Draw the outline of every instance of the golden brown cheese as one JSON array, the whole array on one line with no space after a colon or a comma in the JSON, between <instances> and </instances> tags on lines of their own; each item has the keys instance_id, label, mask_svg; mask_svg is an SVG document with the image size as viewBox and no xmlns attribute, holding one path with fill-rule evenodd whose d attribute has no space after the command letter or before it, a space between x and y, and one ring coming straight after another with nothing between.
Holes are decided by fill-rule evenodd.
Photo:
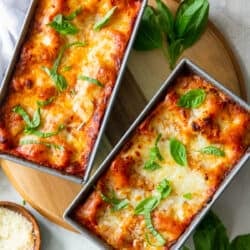
<instances>
[{"instance_id":1,"label":"golden brown cheese","mask_svg":"<svg viewBox=\"0 0 250 250\"><path fill-rule=\"evenodd\" d=\"M11 82L8 94L0 110L0 151L21 157L42 165L59 170L72 175L83 176L91 152L97 136L102 119L115 83L122 59L138 13L141 6L141 0L86 0L82 1L70 0L39 0L34 20L25 42ZM41 108L41 122L37 130L44 133L59 132L51 136L39 136L35 133L25 133L25 122L22 116L13 110L16 106L21 106L29 116L31 120L38 108L37 101L47 101L52 100L49 104ZM86 44L82 46L72 46L64 51L57 73L64 77L67 83L67 89L58 92L54 80L45 72L44 67L51 69L62 48L76 42ZM75 34L60 34L48 24L53 21L56 16L62 14L65 18L78 9L82 10L70 21L79 31ZM113 7L117 8L107 23L99 30L94 29L96 23L102 20ZM100 86L86 80L77 79L80 74L99 81L104 86Z\"/></svg>"},{"instance_id":2,"label":"golden brown cheese","mask_svg":"<svg viewBox=\"0 0 250 250\"><path fill-rule=\"evenodd\" d=\"M78 207L74 213L75 219L104 240L115 249L169 249L185 230L193 218L211 198L226 175L243 155L250 145L250 114L217 89L199 77L193 75L179 78L174 86L170 88L165 98L137 129L132 137L114 159L108 170L99 180L94 191L90 195L85 202ZM156 194L156 188L163 179L167 179L173 189L169 196L161 200L157 207L151 213L153 227L163 236L166 241L165 245L156 247L149 244L146 238L150 233L146 225L143 215L135 215L135 208L143 200ZM205 91L206 95L204 102L199 107L190 109L178 105L180 97L194 89L201 89ZM176 138L185 145L187 156L187 166L179 166L170 154L170 138ZM143 167L149 158L150 149L154 146L155 140L160 133L161 135L158 147L163 160L158 162L161 167L153 171L149 171ZM123 200L127 199L129 205L115 212L112 205L101 196L111 192L115 193L118 199ZM225 156L220 156L201 153L202 149L212 145L224 151ZM157 240L151 235L150 241L157 244Z\"/></svg>"}]
</instances>

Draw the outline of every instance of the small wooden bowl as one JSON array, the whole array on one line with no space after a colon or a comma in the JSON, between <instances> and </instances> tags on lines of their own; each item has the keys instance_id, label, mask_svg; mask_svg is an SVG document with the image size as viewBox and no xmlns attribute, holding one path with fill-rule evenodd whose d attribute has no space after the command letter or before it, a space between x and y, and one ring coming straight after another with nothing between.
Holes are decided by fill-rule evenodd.
<instances>
[{"instance_id":1,"label":"small wooden bowl","mask_svg":"<svg viewBox=\"0 0 250 250\"><path fill-rule=\"evenodd\" d=\"M0 207L2 207L13 211L20 214L25 217L28 221L32 223L33 229L33 233L35 240L34 246L34 250L40 250L41 248L41 240L40 229L37 221L34 217L27 209L22 206L15 203L4 201L0 201Z\"/></svg>"}]
</instances>

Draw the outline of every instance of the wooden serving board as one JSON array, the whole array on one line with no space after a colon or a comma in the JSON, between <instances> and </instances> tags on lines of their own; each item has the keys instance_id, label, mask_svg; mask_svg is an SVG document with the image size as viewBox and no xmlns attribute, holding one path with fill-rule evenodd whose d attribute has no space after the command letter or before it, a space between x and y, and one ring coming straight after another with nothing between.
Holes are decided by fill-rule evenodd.
<instances>
[{"instance_id":1,"label":"wooden serving board","mask_svg":"<svg viewBox=\"0 0 250 250\"><path fill-rule=\"evenodd\" d=\"M117 99L108 124L104 140L102 141L95 165L98 166L116 142L129 126L164 81L170 72L167 62L160 50L155 50L148 52L132 52L129 61ZM52 221L66 228L71 229L63 220L62 217L64 211L74 198L81 188L81 186L68 181L9 162L2 160L1 164L3 169L11 182L16 189L26 201L43 215ZM210 21L206 31L198 43L183 54L183 57L187 57L204 69L215 78L237 94L245 96L244 85L242 75L236 59L230 47L222 35ZM177 3L172 0L166 0L169 7L174 10L177 8Z\"/></svg>"}]
</instances>

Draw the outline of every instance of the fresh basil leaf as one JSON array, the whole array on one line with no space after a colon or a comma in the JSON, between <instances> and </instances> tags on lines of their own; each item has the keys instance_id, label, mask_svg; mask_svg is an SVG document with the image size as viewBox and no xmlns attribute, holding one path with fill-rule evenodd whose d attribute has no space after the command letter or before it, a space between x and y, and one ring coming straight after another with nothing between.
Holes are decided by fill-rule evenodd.
<instances>
[{"instance_id":1,"label":"fresh basil leaf","mask_svg":"<svg viewBox=\"0 0 250 250\"><path fill-rule=\"evenodd\" d=\"M58 91L62 92L63 91L67 88L67 82L65 78L61 75L57 73L57 72L46 67L42 67L43 71L48 74L48 75L52 80L55 84L56 87Z\"/></svg>"},{"instance_id":2,"label":"fresh basil leaf","mask_svg":"<svg viewBox=\"0 0 250 250\"><path fill-rule=\"evenodd\" d=\"M208 22L209 10L209 4L207 0L205 0L203 5L201 9L197 12L195 19L195 20L190 27L188 32L183 40L183 45L186 49L187 48L191 46L197 41L198 41L202 34L204 32Z\"/></svg>"},{"instance_id":3,"label":"fresh basil leaf","mask_svg":"<svg viewBox=\"0 0 250 250\"><path fill-rule=\"evenodd\" d=\"M166 240L163 237L154 227L152 223L151 215L149 211L148 211L144 213L144 216L146 224L147 229L148 229L153 236L154 236L158 243L157 246L164 246L166 244Z\"/></svg>"},{"instance_id":4,"label":"fresh basil leaf","mask_svg":"<svg viewBox=\"0 0 250 250\"><path fill-rule=\"evenodd\" d=\"M154 49L159 48L161 48L163 44L163 38L161 28L158 23L157 16L152 6L147 6L145 9L138 31L134 44L134 49L140 51L145 51Z\"/></svg>"},{"instance_id":5,"label":"fresh basil leaf","mask_svg":"<svg viewBox=\"0 0 250 250\"><path fill-rule=\"evenodd\" d=\"M117 6L115 6L107 12L103 18L94 25L94 30L97 31L101 30L104 26L106 26L108 22L109 22L111 18L114 14L117 8Z\"/></svg>"},{"instance_id":6,"label":"fresh basil leaf","mask_svg":"<svg viewBox=\"0 0 250 250\"><path fill-rule=\"evenodd\" d=\"M156 189L157 189L157 190L160 194L161 200L169 196L172 191L172 188L170 182L166 179L165 179L161 181L159 185L158 185Z\"/></svg>"},{"instance_id":7,"label":"fresh basil leaf","mask_svg":"<svg viewBox=\"0 0 250 250\"><path fill-rule=\"evenodd\" d=\"M160 201L161 200L157 197L151 196L153 197L149 197L143 200L136 206L135 210L135 214L140 215L138 214L144 215L146 213L150 213L153 209L157 207Z\"/></svg>"},{"instance_id":8,"label":"fresh basil leaf","mask_svg":"<svg viewBox=\"0 0 250 250\"><path fill-rule=\"evenodd\" d=\"M56 74L52 74L51 77L53 80L56 86L57 90L61 92L65 90L67 87L67 82L64 76L61 75L57 73Z\"/></svg>"},{"instance_id":9,"label":"fresh basil leaf","mask_svg":"<svg viewBox=\"0 0 250 250\"><path fill-rule=\"evenodd\" d=\"M196 108L200 107L205 100L206 96L206 92L202 89L195 89L188 91L186 94L182 95L178 101L178 106L186 108Z\"/></svg>"},{"instance_id":10,"label":"fresh basil leaf","mask_svg":"<svg viewBox=\"0 0 250 250\"><path fill-rule=\"evenodd\" d=\"M201 153L206 154L218 156L222 156L221 157L225 156L225 152L221 149L215 146L208 146L200 150Z\"/></svg>"},{"instance_id":11,"label":"fresh basil leaf","mask_svg":"<svg viewBox=\"0 0 250 250\"><path fill-rule=\"evenodd\" d=\"M58 14L58 15L54 17L53 21L48 24L50 26L54 29L59 33L63 35L73 35L79 32L79 30L75 25L70 22L71 21L80 13L82 9L80 8L79 8L68 16L63 16L62 14Z\"/></svg>"},{"instance_id":12,"label":"fresh basil leaf","mask_svg":"<svg viewBox=\"0 0 250 250\"><path fill-rule=\"evenodd\" d=\"M187 193L183 195L184 198L190 200L192 199L192 193Z\"/></svg>"},{"instance_id":13,"label":"fresh basil leaf","mask_svg":"<svg viewBox=\"0 0 250 250\"><path fill-rule=\"evenodd\" d=\"M126 199L118 199L115 194L113 191L111 197L109 197L105 195L102 192L101 194L101 198L106 202L112 206L112 210L114 211L118 211L122 209L127 207L129 204L128 200Z\"/></svg>"},{"instance_id":14,"label":"fresh basil leaf","mask_svg":"<svg viewBox=\"0 0 250 250\"><path fill-rule=\"evenodd\" d=\"M204 250L229 250L229 241L226 230L224 226L220 220L213 212L209 212L202 221L197 228L194 234L193 238L195 249Z\"/></svg>"},{"instance_id":15,"label":"fresh basil leaf","mask_svg":"<svg viewBox=\"0 0 250 250\"><path fill-rule=\"evenodd\" d=\"M35 135L41 138L46 138L54 136L60 133L65 127L64 125L60 125L57 130L58 131L50 132L44 132L34 129L29 129L29 128L24 131L26 134L30 134Z\"/></svg>"},{"instance_id":16,"label":"fresh basil leaf","mask_svg":"<svg viewBox=\"0 0 250 250\"><path fill-rule=\"evenodd\" d=\"M186 166L187 164L186 148L185 147L181 142L176 139L171 139L170 142L170 152L172 157L175 161L178 164L182 166Z\"/></svg>"},{"instance_id":17,"label":"fresh basil leaf","mask_svg":"<svg viewBox=\"0 0 250 250\"><path fill-rule=\"evenodd\" d=\"M170 41L172 41L175 39L174 28L174 16L166 5L165 3L164 3L160 0L156 0L157 6L157 12L159 16L159 26L160 26L162 31L170 38Z\"/></svg>"},{"instance_id":18,"label":"fresh basil leaf","mask_svg":"<svg viewBox=\"0 0 250 250\"><path fill-rule=\"evenodd\" d=\"M181 248L183 249L181 250L189 250L191 249L186 246L185 246Z\"/></svg>"},{"instance_id":19,"label":"fresh basil leaf","mask_svg":"<svg viewBox=\"0 0 250 250\"><path fill-rule=\"evenodd\" d=\"M250 250L250 234L245 235L237 236L232 242L230 246L230 250Z\"/></svg>"},{"instance_id":20,"label":"fresh basil leaf","mask_svg":"<svg viewBox=\"0 0 250 250\"><path fill-rule=\"evenodd\" d=\"M162 167L155 161L150 160L146 162L144 166L144 169L152 171L156 170Z\"/></svg>"},{"instance_id":21,"label":"fresh basil leaf","mask_svg":"<svg viewBox=\"0 0 250 250\"><path fill-rule=\"evenodd\" d=\"M180 39L176 40L172 41L174 42L169 43L168 49L169 57L169 64L171 69L173 69L176 64L177 61L182 53L184 49L182 44L183 40L184 39Z\"/></svg>"},{"instance_id":22,"label":"fresh basil leaf","mask_svg":"<svg viewBox=\"0 0 250 250\"><path fill-rule=\"evenodd\" d=\"M82 8L81 7L79 8L67 16L63 17L67 20L70 21L74 19L82 12Z\"/></svg>"},{"instance_id":23,"label":"fresh basil leaf","mask_svg":"<svg viewBox=\"0 0 250 250\"><path fill-rule=\"evenodd\" d=\"M187 34L190 29L191 26L195 24L194 23L196 19L196 15L202 7L206 0L184 0L180 5L177 11L176 16L175 24L175 28L178 38L182 38Z\"/></svg>"},{"instance_id":24,"label":"fresh basil leaf","mask_svg":"<svg viewBox=\"0 0 250 250\"><path fill-rule=\"evenodd\" d=\"M98 85L98 86L103 88L105 85L96 79L86 76L81 75L77 77L79 78L78 79L89 82L90 83L92 83Z\"/></svg>"},{"instance_id":25,"label":"fresh basil leaf","mask_svg":"<svg viewBox=\"0 0 250 250\"><path fill-rule=\"evenodd\" d=\"M54 17L53 21L48 24L50 26L54 29L59 33L63 35L73 35L79 32L79 30L76 26L66 19L65 18L62 14L58 14L58 15Z\"/></svg>"},{"instance_id":26,"label":"fresh basil leaf","mask_svg":"<svg viewBox=\"0 0 250 250\"><path fill-rule=\"evenodd\" d=\"M157 159L161 161L162 159L163 161L163 158L161 154L159 149L158 144L162 136L163 135L159 134L156 139L154 148L152 148L150 154L151 158Z\"/></svg>"},{"instance_id":27,"label":"fresh basil leaf","mask_svg":"<svg viewBox=\"0 0 250 250\"><path fill-rule=\"evenodd\" d=\"M154 146L150 150L150 159L145 163L144 168L145 169L153 171L160 168L162 167L155 161L158 160L163 160L163 158L161 154L158 146L159 140L160 140L162 135L160 134L159 134L156 139Z\"/></svg>"},{"instance_id":28,"label":"fresh basil leaf","mask_svg":"<svg viewBox=\"0 0 250 250\"><path fill-rule=\"evenodd\" d=\"M19 105L17 106L16 106L12 109L13 111L14 112L18 114L22 117L26 124L26 128L31 129L38 128L41 122L40 109L39 107L34 113L33 118L31 121L27 112Z\"/></svg>"},{"instance_id":29,"label":"fresh basil leaf","mask_svg":"<svg viewBox=\"0 0 250 250\"><path fill-rule=\"evenodd\" d=\"M25 145L36 144L40 144L44 145L49 148L55 148L53 149L63 150L64 148L65 147L52 143L45 142L29 139L22 139L19 144L20 145Z\"/></svg>"},{"instance_id":30,"label":"fresh basil leaf","mask_svg":"<svg viewBox=\"0 0 250 250\"><path fill-rule=\"evenodd\" d=\"M39 107L44 107L50 104L55 100L55 96L54 96L50 98L48 98L48 99L44 101L39 101L41 100L37 101L38 108Z\"/></svg>"}]
</instances>

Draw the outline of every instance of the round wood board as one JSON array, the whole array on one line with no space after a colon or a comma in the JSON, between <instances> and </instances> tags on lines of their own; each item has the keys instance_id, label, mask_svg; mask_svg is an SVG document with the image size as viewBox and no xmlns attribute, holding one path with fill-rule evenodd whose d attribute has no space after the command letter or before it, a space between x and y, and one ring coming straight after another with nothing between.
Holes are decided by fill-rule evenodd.
<instances>
[{"instance_id":1,"label":"round wood board","mask_svg":"<svg viewBox=\"0 0 250 250\"><path fill-rule=\"evenodd\" d=\"M119 93L118 97L111 115L111 118L107 126L105 137L100 147L95 165L98 166L110 149L116 142L143 108L148 100L150 99L164 81L170 72L167 62L160 50L155 50L148 52L138 52L132 51ZM2 160L1 165L7 176L16 189L26 201L43 215L52 221L66 228L71 229L63 220L62 216L66 208L70 204L81 188L80 185L31 169L6 161ZM210 21L206 31L200 40L191 48L186 51L182 56L188 58L201 67L219 81L238 95L245 93L242 75L236 59L230 47L222 35ZM165 0L169 7L174 11L177 7L177 3L172 0Z\"/></svg>"}]
</instances>

